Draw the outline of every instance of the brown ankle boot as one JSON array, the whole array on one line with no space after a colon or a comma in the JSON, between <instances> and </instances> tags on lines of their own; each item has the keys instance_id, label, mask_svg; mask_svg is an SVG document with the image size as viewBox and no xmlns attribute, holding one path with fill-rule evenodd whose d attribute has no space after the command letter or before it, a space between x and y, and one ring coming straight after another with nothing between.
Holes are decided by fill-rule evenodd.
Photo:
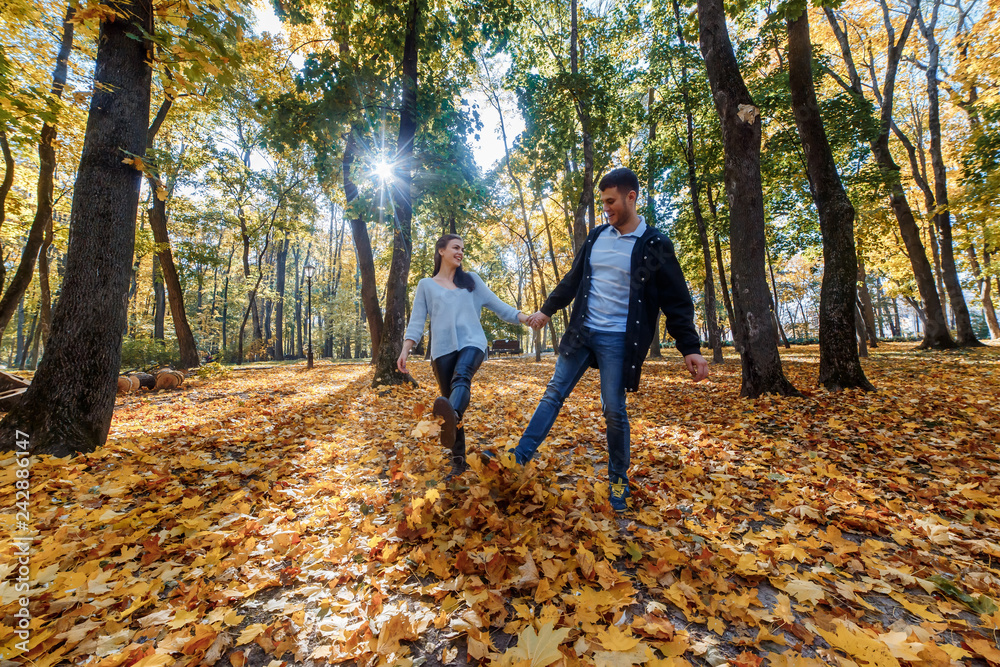
<instances>
[{"instance_id":1,"label":"brown ankle boot","mask_svg":"<svg viewBox=\"0 0 1000 667\"><path fill-rule=\"evenodd\" d=\"M438 397L435 401L433 407L433 414L441 417L445 420L441 427L440 438L440 443L442 447L448 450L452 450L454 446L456 437L456 427L458 419L456 413L448 399L444 397Z\"/></svg>"}]
</instances>

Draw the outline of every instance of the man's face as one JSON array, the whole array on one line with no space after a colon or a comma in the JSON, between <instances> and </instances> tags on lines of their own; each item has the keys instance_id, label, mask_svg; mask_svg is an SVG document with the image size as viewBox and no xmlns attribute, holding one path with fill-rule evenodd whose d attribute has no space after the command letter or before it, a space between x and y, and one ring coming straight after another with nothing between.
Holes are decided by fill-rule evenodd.
<instances>
[{"instance_id":1,"label":"man's face","mask_svg":"<svg viewBox=\"0 0 1000 667\"><path fill-rule=\"evenodd\" d=\"M617 187L611 187L601 191L601 198L603 205L603 211L608 223L617 229L630 223L636 215L635 204L637 193L631 189L625 194Z\"/></svg>"}]
</instances>

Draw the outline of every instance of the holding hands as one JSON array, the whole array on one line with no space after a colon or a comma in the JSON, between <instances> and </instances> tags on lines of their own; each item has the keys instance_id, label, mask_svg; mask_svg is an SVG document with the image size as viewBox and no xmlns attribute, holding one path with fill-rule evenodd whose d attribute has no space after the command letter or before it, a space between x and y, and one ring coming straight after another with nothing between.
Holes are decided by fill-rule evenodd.
<instances>
[{"instance_id":1,"label":"holding hands","mask_svg":"<svg viewBox=\"0 0 1000 667\"><path fill-rule=\"evenodd\" d=\"M547 325L550 319L549 317L540 311L539 311L529 316L526 316L523 322L532 328L536 330L540 329Z\"/></svg>"}]
</instances>

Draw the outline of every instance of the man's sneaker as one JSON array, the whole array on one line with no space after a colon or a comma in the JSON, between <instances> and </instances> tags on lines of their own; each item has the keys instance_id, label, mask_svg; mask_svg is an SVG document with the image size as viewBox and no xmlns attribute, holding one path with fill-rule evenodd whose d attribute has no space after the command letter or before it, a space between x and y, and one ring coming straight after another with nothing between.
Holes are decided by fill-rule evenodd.
<instances>
[{"instance_id":1,"label":"man's sneaker","mask_svg":"<svg viewBox=\"0 0 1000 667\"><path fill-rule=\"evenodd\" d=\"M616 513L621 513L629 510L627 500L631 494L627 480L621 479L610 482L609 489L609 498L611 506Z\"/></svg>"},{"instance_id":2,"label":"man's sneaker","mask_svg":"<svg viewBox=\"0 0 1000 667\"><path fill-rule=\"evenodd\" d=\"M524 463L520 462L516 454L515 448L511 448L502 452L498 452L491 450L483 450L480 454L482 463L486 465L492 460L496 460L503 465L505 461L510 461L509 467L514 468L520 468L524 466Z\"/></svg>"}]
</instances>

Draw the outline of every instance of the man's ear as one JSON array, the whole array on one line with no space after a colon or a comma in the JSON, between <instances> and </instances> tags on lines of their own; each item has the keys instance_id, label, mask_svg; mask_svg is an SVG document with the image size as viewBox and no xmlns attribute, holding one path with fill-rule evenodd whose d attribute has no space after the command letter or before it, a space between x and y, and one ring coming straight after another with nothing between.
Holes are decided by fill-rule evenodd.
<instances>
[{"instance_id":1,"label":"man's ear","mask_svg":"<svg viewBox=\"0 0 1000 667\"><path fill-rule=\"evenodd\" d=\"M627 196L628 201L633 204L637 201L638 195L638 193L634 190L630 190Z\"/></svg>"}]
</instances>

